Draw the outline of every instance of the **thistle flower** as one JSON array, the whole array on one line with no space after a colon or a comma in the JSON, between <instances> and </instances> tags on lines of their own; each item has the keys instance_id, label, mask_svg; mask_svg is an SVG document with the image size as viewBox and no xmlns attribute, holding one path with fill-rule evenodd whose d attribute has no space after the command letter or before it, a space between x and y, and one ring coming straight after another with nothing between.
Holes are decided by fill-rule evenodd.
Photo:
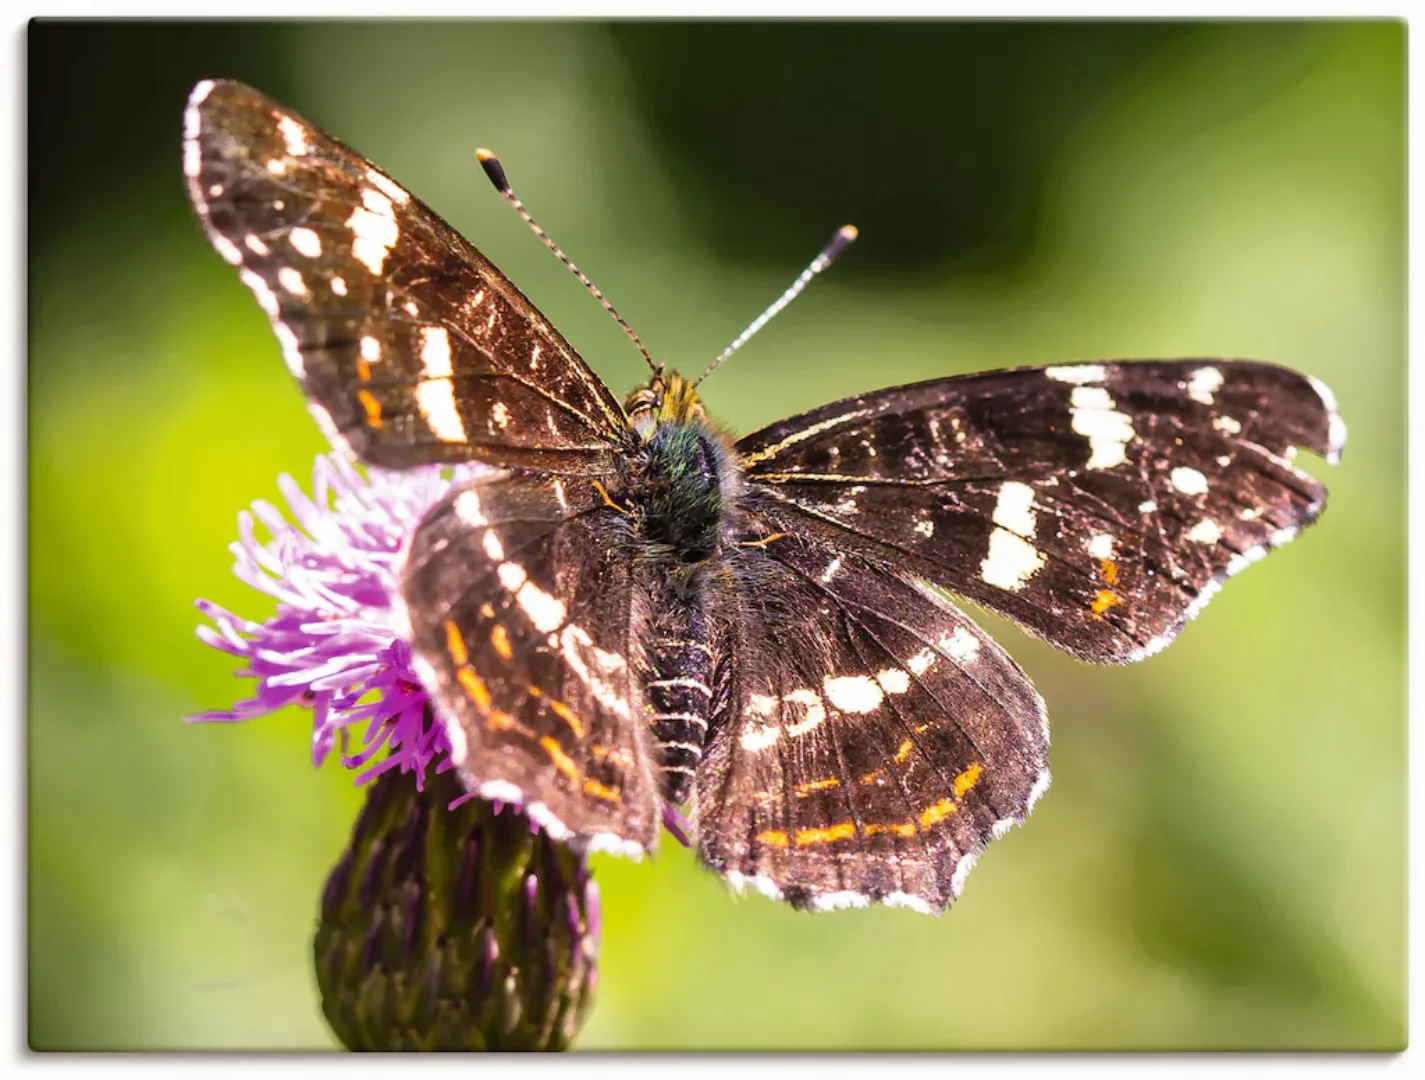
<instances>
[{"instance_id":1,"label":"thistle flower","mask_svg":"<svg viewBox=\"0 0 1425 1080\"><path fill-rule=\"evenodd\" d=\"M516 809L469 798L451 773L445 719L413 669L409 645L399 637L399 571L405 542L427 509L455 484L480 474L481 466L363 475L336 454L316 458L311 499L285 474L278 481L295 526L275 506L260 500L239 515L239 541L232 545L237 577L277 601L275 615L261 623L243 619L206 600L197 605L212 624L198 627L200 639L245 661L239 675L256 680L255 695L227 709L195 715L189 720L229 722L253 719L294 703L313 708L313 763L320 765L340 740L342 765L357 771L359 785L375 779L348 849L329 877L314 946L324 1012L338 1037L350 1049L563 1048L577 1029L595 982L599 926L597 895L583 855L552 841ZM264 542L254 532L259 521L270 535ZM674 812L668 827L676 831L682 823Z\"/></svg>"},{"instance_id":2,"label":"thistle flower","mask_svg":"<svg viewBox=\"0 0 1425 1080\"><path fill-rule=\"evenodd\" d=\"M374 471L365 478L339 453L316 458L312 499L285 473L277 482L297 525L290 524L277 508L261 499L239 514L239 540L231 546L236 577L278 601L275 616L261 623L243 619L204 599L196 604L213 625L197 628L200 639L247 662L238 675L256 679L256 695L227 709L190 716L193 721L240 721L262 716L292 703L313 708L313 761L320 766L341 736L347 747L341 763L358 771L358 784L391 769L414 773L417 787L423 787L428 767L447 757L450 748L444 728L410 662L410 648L398 635L398 577L403 544L426 510L455 483L479 474L481 466L461 466L447 479L437 467L399 474ZM255 535L255 518L271 536L265 543Z\"/></svg>"}]
</instances>

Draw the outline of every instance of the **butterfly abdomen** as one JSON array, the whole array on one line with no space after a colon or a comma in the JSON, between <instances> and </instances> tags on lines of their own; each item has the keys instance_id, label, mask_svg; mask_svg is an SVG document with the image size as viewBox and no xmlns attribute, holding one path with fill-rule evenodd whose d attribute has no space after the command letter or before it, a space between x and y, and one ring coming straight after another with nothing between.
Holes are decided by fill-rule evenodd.
<instances>
[{"instance_id":1,"label":"butterfly abdomen","mask_svg":"<svg viewBox=\"0 0 1425 1080\"><path fill-rule=\"evenodd\" d=\"M665 598L671 592L676 598L660 611L655 610L646 651L650 668L645 687L650 729L659 748L663 797L670 802L681 803L688 799L708 734L714 681L714 656L711 630L697 581L699 572L679 569L672 574L683 579L681 589L660 591Z\"/></svg>"}]
</instances>

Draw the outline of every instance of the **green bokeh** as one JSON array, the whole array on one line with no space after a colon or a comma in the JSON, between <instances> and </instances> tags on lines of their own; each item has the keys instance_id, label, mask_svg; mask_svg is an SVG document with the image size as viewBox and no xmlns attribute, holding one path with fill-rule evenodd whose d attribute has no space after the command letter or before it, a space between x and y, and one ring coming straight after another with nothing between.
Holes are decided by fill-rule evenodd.
<instances>
[{"instance_id":1,"label":"green bokeh","mask_svg":"<svg viewBox=\"0 0 1425 1080\"><path fill-rule=\"evenodd\" d=\"M888 247L868 228L846 259L706 386L709 408L738 431L876 385L1013 364L1128 356L1231 355L1277 360L1322 378L1337 392L1352 437L1339 469L1308 462L1332 489L1323 523L1231 584L1169 651L1131 669L1085 668L989 619L1049 702L1056 782L1027 825L990 848L952 913L940 919L883 909L808 917L758 898L737 900L675 845L640 866L598 856L606 918L600 998L577 1045L592 1048L1400 1048L1405 1042L1405 651L1404 24L1223 24L1159 32L1125 45L1122 27L1077 27L1074 47L1056 51L1053 27L994 39L1022 94L939 76L922 38L959 41L957 26L880 28L854 79L897 87L899 49L918 64L892 153L813 27L783 29L771 49L762 28L722 29L711 65L695 28L469 24L311 25L180 34L161 26L128 26L120 84L81 82L60 123L32 126L30 310L29 1031L34 1048L328 1048L309 959L319 891L361 801L344 772L311 770L308 717L295 711L246 725L183 726L180 716L247 694L226 660L193 638L196 595L259 617L270 609L228 573L235 514L286 471L303 479L321 446L252 297L204 243L185 206L177 148L184 91L199 76L234 75L257 83L368 153L451 220L517 282L620 393L640 377L640 361L614 327L487 188L469 158L475 144L498 147L523 198L666 362L697 369L779 290L837 224L883 216ZM834 218L804 223L788 180L809 169L839 195ZM787 138L810 149L767 159L718 126L720 111L746 119L749 100L763 109L753 149ZM895 224L923 216L954 249L938 262ZM1005 183L963 188L976 221L957 219L954 181L982 164ZM51 57L87 31L52 25L31 32ZM121 161L84 153L126 137L138 148ZM923 184L922 161L947 163L944 193ZM719 71L728 109L708 106L707 71ZM738 205L737 234L718 240L723 202ZM993 114L993 140L965 115Z\"/></svg>"}]
</instances>

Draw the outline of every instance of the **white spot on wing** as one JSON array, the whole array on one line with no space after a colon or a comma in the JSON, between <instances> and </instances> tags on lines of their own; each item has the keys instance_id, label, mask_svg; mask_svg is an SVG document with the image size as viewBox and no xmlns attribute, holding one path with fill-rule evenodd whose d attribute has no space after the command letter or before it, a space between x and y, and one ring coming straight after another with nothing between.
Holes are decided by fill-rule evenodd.
<instances>
[{"instance_id":1,"label":"white spot on wing","mask_svg":"<svg viewBox=\"0 0 1425 1080\"><path fill-rule=\"evenodd\" d=\"M1170 474L1170 481L1177 490L1187 495L1198 496L1205 494L1208 490L1208 483L1204 474L1194 468L1185 466L1180 466L1173 469Z\"/></svg>"},{"instance_id":2,"label":"white spot on wing","mask_svg":"<svg viewBox=\"0 0 1425 1080\"><path fill-rule=\"evenodd\" d=\"M1223 415L1214 418L1212 422L1214 429L1227 434L1237 434L1241 432L1242 426L1240 422L1232 417Z\"/></svg>"},{"instance_id":3,"label":"white spot on wing","mask_svg":"<svg viewBox=\"0 0 1425 1080\"><path fill-rule=\"evenodd\" d=\"M1222 373L1218 368L1210 366L1196 369L1192 372L1187 383L1188 396L1198 402L1208 405L1212 405L1214 401L1213 394L1222 386L1224 381Z\"/></svg>"},{"instance_id":4,"label":"white spot on wing","mask_svg":"<svg viewBox=\"0 0 1425 1080\"><path fill-rule=\"evenodd\" d=\"M267 244L254 234L248 234L244 239L244 244L254 253L260 256L265 256L271 253Z\"/></svg>"},{"instance_id":5,"label":"white spot on wing","mask_svg":"<svg viewBox=\"0 0 1425 1080\"><path fill-rule=\"evenodd\" d=\"M932 666L936 658L935 652L929 648L925 648L907 660L907 667L917 676L922 675Z\"/></svg>"},{"instance_id":6,"label":"white spot on wing","mask_svg":"<svg viewBox=\"0 0 1425 1080\"><path fill-rule=\"evenodd\" d=\"M361 358L369 363L379 362L382 354L380 341L373 336L365 335L360 339L360 352Z\"/></svg>"},{"instance_id":7,"label":"white spot on wing","mask_svg":"<svg viewBox=\"0 0 1425 1080\"><path fill-rule=\"evenodd\" d=\"M877 673L876 680L882 689L889 694L903 694L909 690L910 680L908 673L904 670L893 668L887 668Z\"/></svg>"},{"instance_id":8,"label":"white spot on wing","mask_svg":"<svg viewBox=\"0 0 1425 1080\"><path fill-rule=\"evenodd\" d=\"M1138 509L1140 513L1149 514L1156 512L1157 508L1156 502L1152 500L1148 500L1138 504Z\"/></svg>"},{"instance_id":9,"label":"white spot on wing","mask_svg":"<svg viewBox=\"0 0 1425 1080\"><path fill-rule=\"evenodd\" d=\"M284 140L288 154L294 156L303 156L309 152L310 146L305 128L291 116L282 116L278 123L278 128Z\"/></svg>"},{"instance_id":10,"label":"white spot on wing","mask_svg":"<svg viewBox=\"0 0 1425 1080\"><path fill-rule=\"evenodd\" d=\"M284 290L296 296L303 297L308 296L308 290L301 273L292 267L281 267L277 273L278 281Z\"/></svg>"},{"instance_id":11,"label":"white spot on wing","mask_svg":"<svg viewBox=\"0 0 1425 1080\"><path fill-rule=\"evenodd\" d=\"M755 752L768 748L777 742L780 736L780 729L773 727L762 727L750 729L743 733L740 739L740 744L744 749Z\"/></svg>"},{"instance_id":12,"label":"white spot on wing","mask_svg":"<svg viewBox=\"0 0 1425 1080\"><path fill-rule=\"evenodd\" d=\"M876 681L864 676L845 676L841 677L828 677L823 681L827 697L836 708L849 713L870 713L880 706L884 699L884 693Z\"/></svg>"},{"instance_id":13,"label":"white spot on wing","mask_svg":"<svg viewBox=\"0 0 1425 1080\"><path fill-rule=\"evenodd\" d=\"M961 895L966 878L978 861L978 853L966 853L961 858L952 876L950 886L952 895L957 898Z\"/></svg>"},{"instance_id":14,"label":"white spot on wing","mask_svg":"<svg viewBox=\"0 0 1425 1080\"><path fill-rule=\"evenodd\" d=\"M453 383L447 379L423 381L416 386L415 395L420 413L436 436L446 442L458 443L466 441L466 433L455 403Z\"/></svg>"},{"instance_id":15,"label":"white spot on wing","mask_svg":"<svg viewBox=\"0 0 1425 1080\"><path fill-rule=\"evenodd\" d=\"M354 209L346 224L353 231L352 255L374 275L380 275L386 257L399 239L399 227L390 214L390 201L376 192L364 190L363 197L366 205ZM375 212L371 207L374 200L365 198L369 194L385 206L386 213Z\"/></svg>"},{"instance_id":16,"label":"white spot on wing","mask_svg":"<svg viewBox=\"0 0 1425 1080\"><path fill-rule=\"evenodd\" d=\"M820 695L812 690L803 688L788 693L783 700L790 704L799 704L805 707L805 715L802 720L787 727L785 732L790 736L796 737L814 729L824 722L826 715L824 704Z\"/></svg>"},{"instance_id":17,"label":"white spot on wing","mask_svg":"<svg viewBox=\"0 0 1425 1080\"><path fill-rule=\"evenodd\" d=\"M348 291L347 286L343 278L339 276L333 276L330 280L330 285L333 293L339 296L346 296Z\"/></svg>"},{"instance_id":18,"label":"white spot on wing","mask_svg":"<svg viewBox=\"0 0 1425 1080\"><path fill-rule=\"evenodd\" d=\"M296 336L286 324L279 322L273 322L273 329L281 347L284 358L292 374L299 379L305 375L305 364Z\"/></svg>"},{"instance_id":19,"label":"white spot on wing","mask_svg":"<svg viewBox=\"0 0 1425 1080\"><path fill-rule=\"evenodd\" d=\"M493 561L502 563L505 557L504 547L493 529L486 529L482 541L482 545L486 554Z\"/></svg>"},{"instance_id":20,"label":"white spot on wing","mask_svg":"<svg viewBox=\"0 0 1425 1080\"><path fill-rule=\"evenodd\" d=\"M1045 564L1045 557L1021 537L1003 528L997 528L991 533L987 554L980 567L981 578L988 584L1011 591L1019 591Z\"/></svg>"},{"instance_id":21,"label":"white spot on wing","mask_svg":"<svg viewBox=\"0 0 1425 1080\"><path fill-rule=\"evenodd\" d=\"M1020 482L1010 481L1001 484L992 517L994 523L1025 538L1031 538L1035 535L1036 516L1033 510L1034 490L1028 485Z\"/></svg>"},{"instance_id":22,"label":"white spot on wing","mask_svg":"<svg viewBox=\"0 0 1425 1080\"><path fill-rule=\"evenodd\" d=\"M240 271L240 279L253 293L260 307L270 316L275 318L279 313L280 309L276 296L263 278L252 270L244 269Z\"/></svg>"},{"instance_id":23,"label":"white spot on wing","mask_svg":"<svg viewBox=\"0 0 1425 1080\"><path fill-rule=\"evenodd\" d=\"M582 843L583 850L588 854L606 852L629 858L640 862L646 850L636 841L625 839L609 832L600 832L592 835Z\"/></svg>"},{"instance_id":24,"label":"white spot on wing","mask_svg":"<svg viewBox=\"0 0 1425 1080\"><path fill-rule=\"evenodd\" d=\"M1111 559L1113 555L1113 538L1110 534L1100 533L1091 537L1086 545L1087 552L1091 557L1103 560Z\"/></svg>"},{"instance_id":25,"label":"white spot on wing","mask_svg":"<svg viewBox=\"0 0 1425 1080\"><path fill-rule=\"evenodd\" d=\"M367 180L396 203L400 205L406 204L410 198L409 193L387 177L374 169L368 169L366 173Z\"/></svg>"},{"instance_id":26,"label":"white spot on wing","mask_svg":"<svg viewBox=\"0 0 1425 1080\"><path fill-rule=\"evenodd\" d=\"M421 327L421 358L424 376L428 379L449 379L452 374L452 357L449 333L444 327Z\"/></svg>"},{"instance_id":27,"label":"white spot on wing","mask_svg":"<svg viewBox=\"0 0 1425 1080\"><path fill-rule=\"evenodd\" d=\"M543 633L553 633L565 624L567 609L563 602L540 588L526 578L522 567L511 563L502 563L498 571L502 584L506 583L506 567L511 567L517 572L521 583L512 590L516 602L525 612L537 630Z\"/></svg>"},{"instance_id":28,"label":"white spot on wing","mask_svg":"<svg viewBox=\"0 0 1425 1080\"><path fill-rule=\"evenodd\" d=\"M1328 438L1327 461L1332 464L1339 463L1340 453L1347 441L1347 429L1339 413L1338 403L1334 394L1323 381L1308 375L1308 382L1321 400L1328 413Z\"/></svg>"},{"instance_id":29,"label":"white spot on wing","mask_svg":"<svg viewBox=\"0 0 1425 1080\"><path fill-rule=\"evenodd\" d=\"M821 911L838 910L852 908L867 908L870 903L869 897L864 894L851 891L838 891L814 896L811 901L811 905L814 910Z\"/></svg>"},{"instance_id":30,"label":"white spot on wing","mask_svg":"<svg viewBox=\"0 0 1425 1080\"><path fill-rule=\"evenodd\" d=\"M350 451L349 443L336 426L329 412L319 404L309 401L307 407L315 422L334 447L344 451Z\"/></svg>"},{"instance_id":31,"label":"white spot on wing","mask_svg":"<svg viewBox=\"0 0 1425 1080\"><path fill-rule=\"evenodd\" d=\"M1105 378L1105 370L1102 365L1092 364L1078 364L1080 365L1058 366L1044 368L1044 374L1051 380L1075 384L1080 384L1100 382Z\"/></svg>"},{"instance_id":32,"label":"white spot on wing","mask_svg":"<svg viewBox=\"0 0 1425 1080\"><path fill-rule=\"evenodd\" d=\"M225 237L213 233L210 238L213 247L225 261L235 266L242 264L242 255L238 248Z\"/></svg>"},{"instance_id":33,"label":"white spot on wing","mask_svg":"<svg viewBox=\"0 0 1425 1080\"><path fill-rule=\"evenodd\" d=\"M1046 767L1040 774L1029 794L1026 806L1026 815L1049 788L1051 780L1050 772Z\"/></svg>"},{"instance_id":34,"label":"white spot on wing","mask_svg":"<svg viewBox=\"0 0 1425 1080\"><path fill-rule=\"evenodd\" d=\"M292 247L301 254L313 258L320 257L322 250L322 246L320 238L314 230L306 227L296 227L289 232L289 241Z\"/></svg>"},{"instance_id":35,"label":"white spot on wing","mask_svg":"<svg viewBox=\"0 0 1425 1080\"><path fill-rule=\"evenodd\" d=\"M491 412L492 418L496 426L503 430L508 426L509 420L509 409L503 401L498 401L493 404Z\"/></svg>"},{"instance_id":36,"label":"white spot on wing","mask_svg":"<svg viewBox=\"0 0 1425 1080\"><path fill-rule=\"evenodd\" d=\"M950 657L962 663L967 663L975 660L979 652L980 644L977 638L963 627L956 627L952 633L941 639L940 646Z\"/></svg>"},{"instance_id":37,"label":"white spot on wing","mask_svg":"<svg viewBox=\"0 0 1425 1080\"><path fill-rule=\"evenodd\" d=\"M461 492L456 498L454 504L454 510L457 516L464 522L471 525L483 525L487 523L478 495L473 491L467 490Z\"/></svg>"},{"instance_id":38,"label":"white spot on wing","mask_svg":"<svg viewBox=\"0 0 1425 1080\"><path fill-rule=\"evenodd\" d=\"M1201 544L1214 544L1222 537L1222 531L1217 522L1211 519L1203 519L1195 524L1186 535L1188 540Z\"/></svg>"},{"instance_id":39,"label":"white spot on wing","mask_svg":"<svg viewBox=\"0 0 1425 1080\"><path fill-rule=\"evenodd\" d=\"M883 898L882 903L890 907L897 907L906 908L927 915L934 914L929 904L921 898L908 893L898 891L887 895Z\"/></svg>"},{"instance_id":40,"label":"white spot on wing","mask_svg":"<svg viewBox=\"0 0 1425 1080\"><path fill-rule=\"evenodd\" d=\"M1109 392L1102 387L1088 386L1076 386L1071 393L1071 429L1090 440L1090 457L1085 467L1091 470L1111 468L1126 461L1126 447L1135 434L1131 418L1117 409Z\"/></svg>"}]
</instances>

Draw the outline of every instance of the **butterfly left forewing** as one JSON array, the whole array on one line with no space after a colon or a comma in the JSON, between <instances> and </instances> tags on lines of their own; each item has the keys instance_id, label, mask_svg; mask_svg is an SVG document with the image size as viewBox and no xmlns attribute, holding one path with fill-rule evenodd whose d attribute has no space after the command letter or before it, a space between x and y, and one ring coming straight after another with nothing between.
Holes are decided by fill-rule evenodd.
<instances>
[{"instance_id":1,"label":"butterfly left forewing","mask_svg":"<svg viewBox=\"0 0 1425 1080\"><path fill-rule=\"evenodd\" d=\"M641 612L632 578L632 561L620 547L611 514L588 481L515 474L483 477L455 489L425 516L412 539L401 581L414 650L447 717L453 758L465 786L484 797L518 803L554 836L636 855L654 846L659 825L658 796L641 679Z\"/></svg>"},{"instance_id":2,"label":"butterfly left forewing","mask_svg":"<svg viewBox=\"0 0 1425 1080\"><path fill-rule=\"evenodd\" d=\"M1042 700L1012 660L962 613L891 571L795 538L781 537L733 556L733 572L760 585L740 596L735 657L738 707L715 731L696 785L700 857L738 887L748 885L802 907L820 910L879 902L938 912L955 900L983 847L1025 816L1048 785L1047 730Z\"/></svg>"},{"instance_id":3,"label":"butterfly left forewing","mask_svg":"<svg viewBox=\"0 0 1425 1080\"><path fill-rule=\"evenodd\" d=\"M472 460L570 473L604 472L623 429L623 409L565 340L496 268L434 213L372 164L286 107L240 83L200 82L191 95L185 118L184 163L190 197L213 247L235 268L269 317L289 367L307 395L314 416L333 442L371 464L395 468L435 462Z\"/></svg>"},{"instance_id":4,"label":"butterfly left forewing","mask_svg":"<svg viewBox=\"0 0 1425 1080\"><path fill-rule=\"evenodd\" d=\"M824 407L746 437L738 443L758 513L781 530L811 535L902 567L1010 617L1060 647L1088 660L1131 661L1158 651L1214 595L1225 579L1291 538L1320 514L1327 492L1291 459L1299 448L1337 458L1346 435L1333 399L1321 383L1280 367L1252 362L1203 360L1106 363L991 372L899 387Z\"/></svg>"}]
</instances>

